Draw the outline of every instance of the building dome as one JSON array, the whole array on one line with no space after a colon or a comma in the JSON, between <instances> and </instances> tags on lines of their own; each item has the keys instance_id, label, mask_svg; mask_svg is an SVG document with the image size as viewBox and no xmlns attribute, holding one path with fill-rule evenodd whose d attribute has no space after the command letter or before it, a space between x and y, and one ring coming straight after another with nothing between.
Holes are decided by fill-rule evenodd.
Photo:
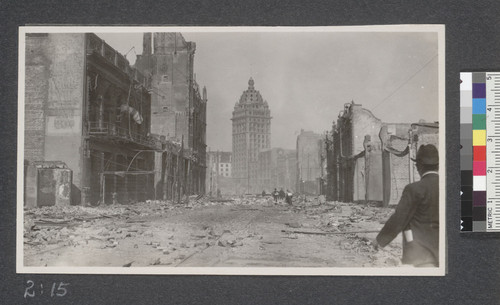
<instances>
[{"instance_id":1,"label":"building dome","mask_svg":"<svg viewBox=\"0 0 500 305\"><path fill-rule=\"evenodd\" d=\"M255 90L254 86L254 82L253 78L250 78L248 82L248 89L243 92L240 98L239 103L242 104L264 104L263 99L259 91Z\"/></svg>"}]
</instances>

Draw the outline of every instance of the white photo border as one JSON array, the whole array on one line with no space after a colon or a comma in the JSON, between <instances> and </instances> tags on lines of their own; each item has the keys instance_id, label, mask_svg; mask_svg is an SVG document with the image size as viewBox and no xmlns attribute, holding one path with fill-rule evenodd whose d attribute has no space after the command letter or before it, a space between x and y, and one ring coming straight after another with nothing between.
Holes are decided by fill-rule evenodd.
<instances>
[{"instance_id":1,"label":"white photo border","mask_svg":"<svg viewBox=\"0 0 500 305\"><path fill-rule=\"evenodd\" d=\"M443 276L447 274L446 245L446 161L446 140L445 136L446 126L445 97L445 25L412 25L401 25L334 26L288 27L281 26L273 27L195 27L173 26L27 26L19 27L18 89L17 179L16 252L16 273L53 274L131 274L154 275L264 275L305 276ZM439 267L431 268L419 268L402 266L378 268L366 267L256 267L135 267L131 268L115 267L34 267L24 266L24 244L23 235L24 211L23 207L24 185L24 125L25 69L26 33L88 33L132 33L155 32L202 32L211 33L234 32L371 32L435 32L438 37L438 64L439 156L441 161L439 165L439 198L440 202L439 211L440 215L439 248Z\"/></svg>"}]
</instances>

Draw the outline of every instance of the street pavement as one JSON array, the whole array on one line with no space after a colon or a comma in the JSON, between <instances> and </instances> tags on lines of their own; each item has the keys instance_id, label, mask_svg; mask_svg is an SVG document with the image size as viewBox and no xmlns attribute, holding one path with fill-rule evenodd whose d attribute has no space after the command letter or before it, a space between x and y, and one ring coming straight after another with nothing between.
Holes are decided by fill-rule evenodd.
<instances>
[{"instance_id":1,"label":"street pavement","mask_svg":"<svg viewBox=\"0 0 500 305\"><path fill-rule=\"evenodd\" d=\"M43 266L142 267L372 267L392 267L400 265L401 249L401 238L399 237L384 249L375 250L371 242L392 212L394 208L383 208L365 204L326 202L320 198L303 198L290 205L281 202L276 204L270 197L228 197L221 200L204 197L177 204L167 201L149 201L135 204L92 207L73 206L67 207L46 207L24 210L24 266Z\"/></svg>"}]
</instances>

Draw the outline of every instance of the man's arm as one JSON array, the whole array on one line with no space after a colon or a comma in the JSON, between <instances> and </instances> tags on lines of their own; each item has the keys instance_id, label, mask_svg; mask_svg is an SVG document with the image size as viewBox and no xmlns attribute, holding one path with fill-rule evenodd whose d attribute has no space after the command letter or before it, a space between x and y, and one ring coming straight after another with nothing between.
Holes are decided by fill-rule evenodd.
<instances>
[{"instance_id":1,"label":"man's arm","mask_svg":"<svg viewBox=\"0 0 500 305\"><path fill-rule=\"evenodd\" d=\"M377 242L380 247L383 247L390 243L396 236L406 228L414 214L417 208L416 200L413 195L414 191L408 184L404 189L400 200L393 215L389 219L384 226L376 238Z\"/></svg>"}]
</instances>

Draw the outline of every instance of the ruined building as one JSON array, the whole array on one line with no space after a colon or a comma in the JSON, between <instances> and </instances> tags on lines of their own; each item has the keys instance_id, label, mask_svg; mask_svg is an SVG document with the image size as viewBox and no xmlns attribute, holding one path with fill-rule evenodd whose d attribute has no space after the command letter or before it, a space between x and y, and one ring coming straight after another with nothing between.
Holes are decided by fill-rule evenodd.
<instances>
[{"instance_id":1,"label":"ruined building","mask_svg":"<svg viewBox=\"0 0 500 305\"><path fill-rule=\"evenodd\" d=\"M415 166L410 157L414 158L420 145L432 143L438 147L438 123L384 123L373 115L369 110L364 108L359 104L351 103L344 104L344 110L340 112L336 123L334 122L326 142L327 148L327 188L326 193L329 200L349 202L379 202L385 206L397 203L405 186L419 179Z\"/></svg>"},{"instance_id":2,"label":"ruined building","mask_svg":"<svg viewBox=\"0 0 500 305\"><path fill-rule=\"evenodd\" d=\"M25 88L25 125L24 156L26 165L44 167L43 162L49 161L66 165L72 172L70 193L72 199L64 202L89 204L119 202L140 201L154 197L154 150L161 149L161 143L150 136L151 108L151 98L147 88L147 79L129 65L126 59L94 34L41 34L26 35ZM54 196L51 177L45 177L46 185L39 181L36 174L25 176L26 195L25 202L37 202L37 197ZM43 204L51 205L58 200L49 200Z\"/></svg>"},{"instance_id":3,"label":"ruined building","mask_svg":"<svg viewBox=\"0 0 500 305\"><path fill-rule=\"evenodd\" d=\"M264 101L259 91L255 90L254 81L251 77L248 82L248 89L244 91L239 100L235 105L232 115L232 169L233 179L237 185L237 192L260 193L258 185L258 155L260 151L271 147L271 116L269 107L266 101Z\"/></svg>"},{"instance_id":4,"label":"ruined building","mask_svg":"<svg viewBox=\"0 0 500 305\"><path fill-rule=\"evenodd\" d=\"M206 89L201 92L193 77L194 44L185 42L180 34L160 33L155 34L154 53L151 52L151 34L145 34L145 56L139 57L136 69L130 66L128 60L94 34L26 34L25 93L25 197L30 206L61 204L96 204L124 203L154 199L179 199L185 195L204 192L205 175Z\"/></svg>"},{"instance_id":5,"label":"ruined building","mask_svg":"<svg viewBox=\"0 0 500 305\"><path fill-rule=\"evenodd\" d=\"M321 135L310 131L301 130L296 142L297 168L296 172L297 176L296 181L296 190L301 193L315 195L320 194L321 189L321 179L323 175L322 165L323 161L322 160L324 156L322 155L323 149L323 140Z\"/></svg>"},{"instance_id":6,"label":"ruined building","mask_svg":"<svg viewBox=\"0 0 500 305\"><path fill-rule=\"evenodd\" d=\"M183 194L205 193L206 153L206 115L207 93L206 88L200 89L196 81L193 69L196 46L195 42L187 42L180 33L144 33L143 38L143 54L137 56L135 67L148 78L148 88L151 94L151 133L164 137L168 141L181 146L183 161L177 161L176 154L168 151L156 156L156 166L163 169L164 173L156 175L156 184L163 184L163 190L159 196L170 198L168 190L175 188L181 182L176 181L173 176L184 179L180 176L186 176ZM183 168L181 172L165 175L165 172L173 171L177 163Z\"/></svg>"}]
</instances>

